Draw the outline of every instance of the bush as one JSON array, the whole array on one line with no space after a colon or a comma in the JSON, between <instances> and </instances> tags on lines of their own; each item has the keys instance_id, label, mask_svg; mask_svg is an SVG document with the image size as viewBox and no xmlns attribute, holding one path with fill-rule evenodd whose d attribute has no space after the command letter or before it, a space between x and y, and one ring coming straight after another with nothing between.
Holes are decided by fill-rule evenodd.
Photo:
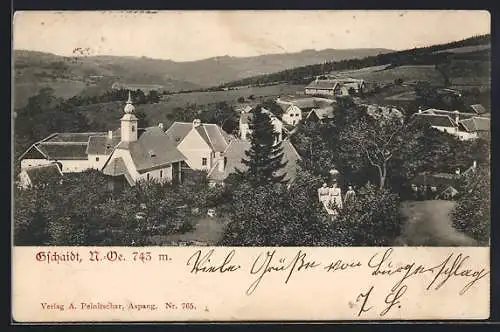
<instances>
[{"instance_id":1,"label":"bush","mask_svg":"<svg viewBox=\"0 0 500 332\"><path fill-rule=\"evenodd\" d=\"M357 193L357 197L355 203L351 206L345 206L338 217L334 220L332 245L371 246L386 246L393 245L395 239L400 235L405 219L400 210L399 196L387 190L376 190L375 186L367 184Z\"/></svg>"},{"instance_id":2,"label":"bush","mask_svg":"<svg viewBox=\"0 0 500 332\"><path fill-rule=\"evenodd\" d=\"M491 217L490 211L491 207L490 186L490 171L486 168L481 169L477 169L476 172L466 179L462 192L452 213L453 226L458 230L463 232L475 239L482 245L487 245L490 239Z\"/></svg>"}]
</instances>

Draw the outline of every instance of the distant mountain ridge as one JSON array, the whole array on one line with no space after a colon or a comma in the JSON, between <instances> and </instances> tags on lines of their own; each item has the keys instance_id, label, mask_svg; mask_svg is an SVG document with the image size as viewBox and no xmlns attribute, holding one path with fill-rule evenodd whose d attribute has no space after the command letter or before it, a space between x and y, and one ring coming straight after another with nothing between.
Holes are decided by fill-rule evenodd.
<instances>
[{"instance_id":1,"label":"distant mountain ridge","mask_svg":"<svg viewBox=\"0 0 500 332\"><path fill-rule=\"evenodd\" d=\"M240 57L224 56L185 62L179 62L141 57L117 56L92 56L75 58L34 51L20 50L14 50L15 69L28 71L16 73L16 78L23 81L23 74L34 74L45 71L49 76L55 69L55 75L62 74L63 67L67 67L69 72L78 79L91 75L99 75L110 76L136 83L177 85L182 89L190 85L194 87L207 87L252 76L270 73L295 67L326 61L337 61L389 52L392 50L380 48L374 49L348 49L344 50L328 49L318 51L314 50L306 50L292 53L272 54L248 57Z\"/></svg>"}]
</instances>

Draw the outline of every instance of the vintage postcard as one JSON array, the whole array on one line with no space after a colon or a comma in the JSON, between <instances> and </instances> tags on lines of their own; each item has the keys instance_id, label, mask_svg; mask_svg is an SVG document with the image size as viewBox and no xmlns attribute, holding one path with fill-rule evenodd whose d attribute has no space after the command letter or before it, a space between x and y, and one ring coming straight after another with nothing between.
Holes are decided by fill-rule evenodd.
<instances>
[{"instance_id":1,"label":"vintage postcard","mask_svg":"<svg viewBox=\"0 0 500 332\"><path fill-rule=\"evenodd\" d=\"M13 15L12 180L12 322L17 323L90 322L366 320L482 320L490 317L490 179L491 53L490 16L487 11L362 10L280 11L20 11Z\"/></svg>"}]
</instances>

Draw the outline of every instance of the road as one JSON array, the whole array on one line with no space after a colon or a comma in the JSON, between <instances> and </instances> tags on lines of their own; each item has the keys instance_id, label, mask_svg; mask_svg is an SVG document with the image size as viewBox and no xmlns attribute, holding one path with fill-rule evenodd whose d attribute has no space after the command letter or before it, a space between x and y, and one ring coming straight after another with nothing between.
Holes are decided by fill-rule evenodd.
<instances>
[{"instance_id":1,"label":"road","mask_svg":"<svg viewBox=\"0 0 500 332\"><path fill-rule=\"evenodd\" d=\"M475 240L460 232L453 228L450 213L456 202L443 200L430 200L426 201L420 201L404 202L402 208L404 214L409 218L400 236L395 243L402 245L415 246L472 246L477 245Z\"/></svg>"}]
</instances>

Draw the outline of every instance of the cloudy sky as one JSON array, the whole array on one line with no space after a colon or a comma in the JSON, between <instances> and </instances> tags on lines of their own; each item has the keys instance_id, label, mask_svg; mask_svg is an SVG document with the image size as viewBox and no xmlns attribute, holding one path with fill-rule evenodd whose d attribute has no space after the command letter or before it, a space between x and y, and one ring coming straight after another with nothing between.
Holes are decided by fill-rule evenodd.
<instances>
[{"instance_id":1,"label":"cloudy sky","mask_svg":"<svg viewBox=\"0 0 500 332\"><path fill-rule=\"evenodd\" d=\"M13 41L15 49L35 50L69 56L77 48L85 49L91 55L145 56L153 58L187 61L217 56L251 56L263 54L293 52L308 49L386 48L399 50L457 40L471 36L490 32L490 15L485 11L286 11L162 11L153 13L109 12L17 12L14 17Z\"/></svg>"}]
</instances>

